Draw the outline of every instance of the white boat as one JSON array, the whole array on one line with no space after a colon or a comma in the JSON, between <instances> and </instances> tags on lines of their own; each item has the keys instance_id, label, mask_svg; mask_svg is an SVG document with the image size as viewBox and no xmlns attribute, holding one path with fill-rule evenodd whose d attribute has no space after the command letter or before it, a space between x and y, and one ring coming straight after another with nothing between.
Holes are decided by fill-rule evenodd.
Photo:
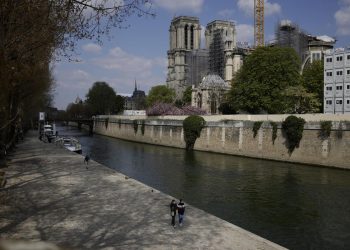
<instances>
[{"instance_id":1,"label":"white boat","mask_svg":"<svg viewBox=\"0 0 350 250\"><path fill-rule=\"evenodd\" d=\"M55 143L64 147L70 151L73 152L81 154L82 152L81 144L79 142L76 138L70 137L58 137L55 141Z\"/></svg>"}]
</instances>

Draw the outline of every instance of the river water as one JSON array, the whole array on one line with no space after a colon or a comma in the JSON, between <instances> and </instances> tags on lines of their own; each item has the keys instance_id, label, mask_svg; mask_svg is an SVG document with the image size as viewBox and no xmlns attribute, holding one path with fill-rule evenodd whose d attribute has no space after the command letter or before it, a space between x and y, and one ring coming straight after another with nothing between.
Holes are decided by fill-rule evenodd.
<instances>
[{"instance_id":1,"label":"river water","mask_svg":"<svg viewBox=\"0 0 350 250\"><path fill-rule=\"evenodd\" d=\"M180 149L136 143L97 135L90 136L85 132L73 128L59 127L59 133L72 135L78 138L82 145L83 155L88 154L96 161L172 196L179 198L183 197L184 201L245 229L290 249L350 249L350 171L316 167L311 166L245 158L204 152L190 152Z\"/></svg>"}]
</instances>

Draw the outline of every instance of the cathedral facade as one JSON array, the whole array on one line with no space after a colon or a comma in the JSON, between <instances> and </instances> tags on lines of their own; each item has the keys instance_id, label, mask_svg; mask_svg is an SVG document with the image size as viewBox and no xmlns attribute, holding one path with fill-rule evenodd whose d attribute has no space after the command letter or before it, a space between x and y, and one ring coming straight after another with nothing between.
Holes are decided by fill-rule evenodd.
<instances>
[{"instance_id":1,"label":"cathedral facade","mask_svg":"<svg viewBox=\"0 0 350 250\"><path fill-rule=\"evenodd\" d=\"M205 31L205 48L201 48L201 26L197 17L180 16L174 18L171 23L169 31L170 33L170 48L168 51L168 65L167 86L175 90L177 99L181 99L184 91L187 87L198 87L204 77L209 74L215 74L219 76L229 85L233 77L242 64L242 56L236 53L236 32L234 22L216 20L208 24Z\"/></svg>"}]
</instances>

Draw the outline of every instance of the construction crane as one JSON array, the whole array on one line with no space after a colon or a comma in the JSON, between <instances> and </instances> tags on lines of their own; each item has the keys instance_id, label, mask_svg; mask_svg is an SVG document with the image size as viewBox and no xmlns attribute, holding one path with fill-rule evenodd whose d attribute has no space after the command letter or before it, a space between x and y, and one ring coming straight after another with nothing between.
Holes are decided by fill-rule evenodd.
<instances>
[{"instance_id":1,"label":"construction crane","mask_svg":"<svg viewBox=\"0 0 350 250\"><path fill-rule=\"evenodd\" d=\"M263 46L264 46L264 0L254 0L254 42L256 47Z\"/></svg>"}]
</instances>

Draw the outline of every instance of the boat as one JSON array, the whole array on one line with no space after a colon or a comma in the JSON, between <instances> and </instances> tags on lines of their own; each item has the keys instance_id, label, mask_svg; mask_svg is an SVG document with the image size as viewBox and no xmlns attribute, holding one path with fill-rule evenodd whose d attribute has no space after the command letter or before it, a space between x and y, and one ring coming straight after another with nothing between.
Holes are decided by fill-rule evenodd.
<instances>
[{"instance_id":1,"label":"boat","mask_svg":"<svg viewBox=\"0 0 350 250\"><path fill-rule=\"evenodd\" d=\"M64 147L70 151L73 152L77 153L82 154L82 150L81 145L77 139L73 137L58 137L57 139L56 137L55 144L56 144L60 145Z\"/></svg>"}]
</instances>

